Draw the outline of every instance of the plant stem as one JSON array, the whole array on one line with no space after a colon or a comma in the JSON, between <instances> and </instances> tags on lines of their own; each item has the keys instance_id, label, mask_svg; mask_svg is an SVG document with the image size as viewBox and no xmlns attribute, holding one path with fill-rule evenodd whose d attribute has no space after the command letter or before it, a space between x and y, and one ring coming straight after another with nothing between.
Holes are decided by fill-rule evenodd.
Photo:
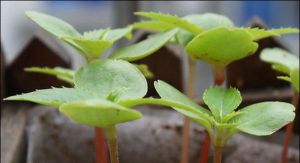
<instances>
[{"instance_id":1,"label":"plant stem","mask_svg":"<svg viewBox=\"0 0 300 163\"><path fill-rule=\"evenodd\" d=\"M294 123L292 122L288 124L286 128L285 136L284 141L282 155L282 163L287 163L288 157L288 149L292 136L294 125ZM299 100L299 93L298 93L295 91L293 96L291 102L295 107L296 108L297 108Z\"/></svg>"},{"instance_id":2,"label":"plant stem","mask_svg":"<svg viewBox=\"0 0 300 163\"><path fill-rule=\"evenodd\" d=\"M209 154L209 150L211 142L210 137L207 131L205 131L205 134L204 143L201 150L199 163L207 163L208 161ZM225 72L224 68L220 68L214 67L213 72L214 80L214 84L217 85L222 85L225 79Z\"/></svg>"},{"instance_id":3,"label":"plant stem","mask_svg":"<svg viewBox=\"0 0 300 163\"><path fill-rule=\"evenodd\" d=\"M224 147L219 146L215 146L214 153L214 159L213 163L221 163L222 157L222 148Z\"/></svg>"},{"instance_id":4,"label":"plant stem","mask_svg":"<svg viewBox=\"0 0 300 163\"><path fill-rule=\"evenodd\" d=\"M103 130L102 128L97 128L96 126L95 131L95 137L94 141L95 147L95 155L96 163L106 163L110 162L108 160L108 155L107 146L106 144L104 135Z\"/></svg>"},{"instance_id":5,"label":"plant stem","mask_svg":"<svg viewBox=\"0 0 300 163\"><path fill-rule=\"evenodd\" d=\"M188 163L189 161L189 151L190 135L189 130L190 132L190 120L188 117L184 117L184 121L182 133L182 140L181 163ZM187 93L188 97L193 98L195 91L195 86L196 68L196 60L193 58L189 56L188 55L188 59L189 63L188 62L189 67L188 80L188 84Z\"/></svg>"},{"instance_id":6,"label":"plant stem","mask_svg":"<svg viewBox=\"0 0 300 163\"><path fill-rule=\"evenodd\" d=\"M109 146L110 158L111 163L119 163L118 152L118 146L117 137L116 128L115 126L111 126L111 127L106 128L106 134L108 141Z\"/></svg>"}]
</instances>

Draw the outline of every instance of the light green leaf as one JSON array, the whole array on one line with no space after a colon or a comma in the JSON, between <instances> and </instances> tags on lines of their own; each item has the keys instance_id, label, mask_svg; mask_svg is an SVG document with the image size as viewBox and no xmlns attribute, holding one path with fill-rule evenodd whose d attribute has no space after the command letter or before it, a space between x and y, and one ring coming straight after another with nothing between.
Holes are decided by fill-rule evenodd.
<instances>
[{"instance_id":1,"label":"light green leaf","mask_svg":"<svg viewBox=\"0 0 300 163\"><path fill-rule=\"evenodd\" d=\"M206 114L210 114L210 112L206 109L197 104L190 99L182 93L175 88L170 85L168 83L159 80L154 83L155 87L156 90L162 99L170 100L179 103L186 105L187 105L198 110L198 112L201 112Z\"/></svg>"},{"instance_id":2,"label":"light green leaf","mask_svg":"<svg viewBox=\"0 0 300 163\"><path fill-rule=\"evenodd\" d=\"M28 11L27 10L26 15L41 27L45 30L54 35L58 37L67 36L80 36L80 33L69 24L58 18L45 14L33 11Z\"/></svg>"},{"instance_id":3,"label":"light green leaf","mask_svg":"<svg viewBox=\"0 0 300 163\"><path fill-rule=\"evenodd\" d=\"M145 78L137 68L129 63L125 61L119 60L96 60L85 66L77 71L75 75L75 86L76 88L93 96L94 97L104 99L110 97L117 92L119 94L113 96L118 96L118 99L115 101L120 101L129 99L140 98L144 97L147 91L147 83Z\"/></svg>"},{"instance_id":4,"label":"light green leaf","mask_svg":"<svg viewBox=\"0 0 300 163\"><path fill-rule=\"evenodd\" d=\"M202 14L196 14L188 15L182 18L192 23L197 25L199 27L205 31L218 27L223 27L230 28L234 27L234 25L232 21L228 18L225 16L217 14L211 13L206 13Z\"/></svg>"},{"instance_id":5,"label":"light green leaf","mask_svg":"<svg viewBox=\"0 0 300 163\"><path fill-rule=\"evenodd\" d=\"M59 67L52 68L44 67L31 67L29 68L25 68L26 73L27 72L31 72L47 74L56 76L57 78L62 80L71 84L75 84L74 83L73 79L75 72L69 69L67 69Z\"/></svg>"},{"instance_id":6,"label":"light green leaf","mask_svg":"<svg viewBox=\"0 0 300 163\"><path fill-rule=\"evenodd\" d=\"M173 25L162 21L152 20L148 21L143 21L137 22L133 24L133 28L138 29L143 29L153 31L163 32L164 31L170 30L176 27L176 26Z\"/></svg>"},{"instance_id":7,"label":"light green leaf","mask_svg":"<svg viewBox=\"0 0 300 163\"><path fill-rule=\"evenodd\" d=\"M194 24L189 22L189 21L182 19L180 17L172 15L160 13L150 12L136 12L135 15L142 16L153 19L165 22L166 23L170 23L168 24L174 25L188 31L192 33L197 34L201 33L203 30L201 28Z\"/></svg>"},{"instance_id":8,"label":"light green leaf","mask_svg":"<svg viewBox=\"0 0 300 163\"><path fill-rule=\"evenodd\" d=\"M107 30L103 36L102 40L103 39L105 41L114 42L122 38L122 37L126 37L127 39L131 39L132 35L131 36L131 32L133 28L132 26L130 26L123 28L119 28L115 29Z\"/></svg>"},{"instance_id":9,"label":"light green leaf","mask_svg":"<svg viewBox=\"0 0 300 163\"><path fill-rule=\"evenodd\" d=\"M293 105L287 103L281 102L263 102L255 104L246 107L241 110L245 113L243 114L242 114L235 119L235 121L237 121L241 123L236 127L241 131L249 134L261 136L265 135L269 135L273 133L282 127L294 120L295 115L294 111L295 109Z\"/></svg>"},{"instance_id":10,"label":"light green leaf","mask_svg":"<svg viewBox=\"0 0 300 163\"><path fill-rule=\"evenodd\" d=\"M296 91L299 92L299 68L295 68L295 69L291 71L291 76L290 74L291 78L291 82L293 85Z\"/></svg>"},{"instance_id":11,"label":"light green leaf","mask_svg":"<svg viewBox=\"0 0 300 163\"><path fill-rule=\"evenodd\" d=\"M113 52L109 57L109 58L116 59L120 59L128 61L133 61L141 59L147 56L148 56L156 51L166 44L176 33L177 32L177 28L173 30L157 34L148 38L147 39L132 45L122 48L119 49Z\"/></svg>"},{"instance_id":12,"label":"light green leaf","mask_svg":"<svg viewBox=\"0 0 300 163\"><path fill-rule=\"evenodd\" d=\"M278 36L282 34L295 33L299 33L299 29L295 28L287 28L271 29L270 30L255 28L245 28L243 29L249 32L253 35L253 40L257 41L258 40L268 37L273 36Z\"/></svg>"},{"instance_id":13,"label":"light green leaf","mask_svg":"<svg viewBox=\"0 0 300 163\"><path fill-rule=\"evenodd\" d=\"M90 60L99 59L100 55L106 50L112 46L112 42L108 41L100 40L93 40L87 39L80 37L72 37L67 36L60 38L66 41L71 40L82 50L79 51L83 51L84 54L83 54L86 58L86 59L90 61Z\"/></svg>"},{"instance_id":14,"label":"light green leaf","mask_svg":"<svg viewBox=\"0 0 300 163\"><path fill-rule=\"evenodd\" d=\"M238 90L234 88L230 88L226 89L219 86L209 87L203 94L203 99L206 105L208 106L215 118L216 119L220 121L218 122L222 122L223 118L228 114L235 110L240 104L242 102L242 98L239 91Z\"/></svg>"},{"instance_id":15,"label":"light green leaf","mask_svg":"<svg viewBox=\"0 0 300 163\"><path fill-rule=\"evenodd\" d=\"M277 79L283 80L291 83L291 78L287 76L277 76Z\"/></svg>"},{"instance_id":16,"label":"light green leaf","mask_svg":"<svg viewBox=\"0 0 300 163\"><path fill-rule=\"evenodd\" d=\"M234 25L230 19L222 15L215 14L211 13L206 13L204 14L195 14L184 16L182 19L186 20L196 25L201 28L205 31L218 27L226 27L230 28L235 26ZM176 37L178 41L178 43L184 46L186 46L195 36L194 34L182 29L176 34Z\"/></svg>"},{"instance_id":17,"label":"light green leaf","mask_svg":"<svg viewBox=\"0 0 300 163\"><path fill-rule=\"evenodd\" d=\"M213 65L217 67L223 67L236 60L241 59L254 53L258 49L258 44L252 41L252 36L247 32L241 29L230 29L221 27L219 28L215 28L202 33L197 36L191 41L189 43L185 48L186 52L190 55L196 58L200 59Z\"/></svg>"},{"instance_id":18,"label":"light green leaf","mask_svg":"<svg viewBox=\"0 0 300 163\"><path fill-rule=\"evenodd\" d=\"M185 30L181 29L180 29L175 36L175 37L177 41L177 43L178 43L184 47L185 46L195 37L195 35Z\"/></svg>"},{"instance_id":19,"label":"light green leaf","mask_svg":"<svg viewBox=\"0 0 300 163\"><path fill-rule=\"evenodd\" d=\"M85 39L90 40L101 40L104 35L109 29L98 29L100 30L96 30L88 31L84 32L82 37Z\"/></svg>"},{"instance_id":20,"label":"light green leaf","mask_svg":"<svg viewBox=\"0 0 300 163\"><path fill-rule=\"evenodd\" d=\"M193 106L186 105L180 102L172 100L166 99L145 98L144 98L142 99L136 99L123 101L119 103L121 105L127 107L132 107L137 105L146 104L154 104L158 105L171 107L175 109L177 111L196 121L198 123L202 125L212 134L212 123L214 122L213 118L209 116L209 114L204 113L198 110L200 109L196 108L191 107Z\"/></svg>"},{"instance_id":21,"label":"light green leaf","mask_svg":"<svg viewBox=\"0 0 300 163\"><path fill-rule=\"evenodd\" d=\"M290 73L293 69L298 68L299 68L299 59L295 56L288 52L282 49L278 48L266 48L261 52L260 57L261 60L272 64L272 67L278 71L282 72L288 75L290 75Z\"/></svg>"},{"instance_id":22,"label":"light green leaf","mask_svg":"<svg viewBox=\"0 0 300 163\"><path fill-rule=\"evenodd\" d=\"M131 121L142 118L142 114L138 112L122 106L118 105L106 100L94 99L96 100L77 101L66 103L60 106L59 110L78 123L95 127L99 127L104 128L121 123Z\"/></svg>"},{"instance_id":23,"label":"light green leaf","mask_svg":"<svg viewBox=\"0 0 300 163\"><path fill-rule=\"evenodd\" d=\"M154 76L153 72L151 72L146 64L132 64L137 67L144 76L149 79L153 78Z\"/></svg>"},{"instance_id":24,"label":"light green leaf","mask_svg":"<svg viewBox=\"0 0 300 163\"><path fill-rule=\"evenodd\" d=\"M88 99L89 97L88 95L78 91L72 88L51 88L53 89L48 89L33 91L35 92L26 93L9 97L4 99L5 100L24 101L28 101L41 104L51 106L58 107L63 103L72 101Z\"/></svg>"}]
</instances>

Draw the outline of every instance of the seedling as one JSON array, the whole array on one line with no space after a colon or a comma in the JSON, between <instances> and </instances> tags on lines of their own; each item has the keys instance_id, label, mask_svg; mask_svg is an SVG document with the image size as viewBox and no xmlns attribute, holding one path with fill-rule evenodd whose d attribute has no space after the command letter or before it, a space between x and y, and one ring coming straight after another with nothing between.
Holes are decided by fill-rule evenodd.
<instances>
[{"instance_id":1,"label":"seedling","mask_svg":"<svg viewBox=\"0 0 300 163\"><path fill-rule=\"evenodd\" d=\"M102 29L84 32L81 34L71 25L64 21L58 18L38 12L30 11L25 13L29 17L41 27L45 30L75 48L86 60L88 62L99 59L104 52L112 46L115 42L124 37L131 38L132 25L124 28L112 29ZM149 38L136 44L131 45L117 50L112 53L108 58L117 59L121 59L129 61L134 61L146 57L154 52L160 48L165 44L176 34L177 30L175 29L149 37ZM59 79L63 80L69 83L74 84L74 71L60 68L53 68L55 69L45 68L34 67L28 68L25 71L42 73L54 75ZM107 162L105 157L106 155L106 151L103 146L104 142L102 133L102 129L96 128L96 143L95 141L96 149L96 162L103 163ZM148 70L147 65L138 65L134 64L146 77L150 78L154 75ZM98 146L102 144L102 147Z\"/></svg>"},{"instance_id":2,"label":"seedling","mask_svg":"<svg viewBox=\"0 0 300 163\"><path fill-rule=\"evenodd\" d=\"M130 109L119 104L119 102L125 102L132 99L141 98L147 93L147 84L146 80L139 70L131 64L125 61L117 60L97 60L79 69L74 75L74 81L75 85L74 88L58 88L46 89L9 97L4 100L16 100L29 101L45 105L56 107L63 113L78 123L95 127L100 127L105 129L109 143L109 147L111 156L111 163L118 163L117 151L116 132L115 127L117 124L135 120L142 117L141 113Z\"/></svg>"},{"instance_id":3,"label":"seedling","mask_svg":"<svg viewBox=\"0 0 300 163\"><path fill-rule=\"evenodd\" d=\"M278 79L284 80L289 82L293 85L294 91L294 95L291 101L291 102L295 107L295 109L298 105L299 97L299 58L284 50L279 48L267 48L269 49L265 49L261 52L260 59L264 61L272 64L273 69L282 73L287 76L279 76ZM287 163L288 148L292 135L294 125L293 122L292 122L287 125L283 147L282 158L282 163Z\"/></svg>"},{"instance_id":4,"label":"seedling","mask_svg":"<svg viewBox=\"0 0 300 163\"><path fill-rule=\"evenodd\" d=\"M194 59L199 59L212 65L214 72L214 83L220 86L223 82L225 77L224 70L227 65L235 61L246 57L254 53L258 47L257 41L263 38L288 33L295 33L300 31L294 28L286 28L266 30L255 28L236 27L231 20L224 16L210 13L189 15L181 18L180 17L167 14L150 12L137 12L136 15L147 17L153 19L149 21L142 21L134 24L134 28L143 28L156 31L162 31L169 30L173 28L179 28L179 31L175 37L176 42L183 46L187 54L191 57L190 62L190 72L195 72L194 67L195 62ZM182 163L188 163L188 142L189 137L188 133L189 121L185 121L183 134L182 157ZM200 159L200 162L208 162L209 137L206 133L206 138ZM188 96L193 95L194 90L188 90ZM190 80L188 84L194 84ZM195 74L190 73L190 76L194 76ZM188 88L193 88L193 86L189 86ZM192 80L194 77L190 77Z\"/></svg>"},{"instance_id":5,"label":"seedling","mask_svg":"<svg viewBox=\"0 0 300 163\"><path fill-rule=\"evenodd\" d=\"M270 135L293 120L295 116L294 111L295 109L293 105L282 102L263 102L254 104L241 109L239 111L235 111L242 101L242 98L238 90L234 88L230 88L226 89L219 86L214 86L207 89L203 95L203 101L208 107L210 111L195 103L170 85L161 81L155 82L155 88L163 100L175 101L192 108L194 110L188 111L175 107L174 109L180 113L190 118L203 126L208 132L215 150L214 163L221 163L222 149L230 137L238 132L242 132L258 136Z\"/></svg>"}]
</instances>

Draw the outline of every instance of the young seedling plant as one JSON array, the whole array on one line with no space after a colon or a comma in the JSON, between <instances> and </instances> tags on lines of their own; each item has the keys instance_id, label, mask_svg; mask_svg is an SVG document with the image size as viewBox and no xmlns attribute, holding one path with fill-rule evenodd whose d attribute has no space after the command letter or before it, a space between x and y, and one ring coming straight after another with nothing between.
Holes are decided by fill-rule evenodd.
<instances>
[{"instance_id":1,"label":"young seedling plant","mask_svg":"<svg viewBox=\"0 0 300 163\"><path fill-rule=\"evenodd\" d=\"M119 102L125 102L132 99L141 98L147 93L147 84L146 80L139 70L131 64L125 61L117 60L105 60L96 60L81 68L74 74L74 88L54 88L34 91L33 92L9 97L4 100L16 100L29 101L58 108L63 113L78 123L95 127L104 128L108 140L111 163L118 163L117 139L115 126L120 123L136 120L142 117L141 113L119 104Z\"/></svg>"},{"instance_id":2,"label":"young seedling plant","mask_svg":"<svg viewBox=\"0 0 300 163\"><path fill-rule=\"evenodd\" d=\"M161 81L155 82L155 87L162 99L173 101L176 101L191 108L189 111L176 107L173 108L180 113L190 118L203 126L207 131L214 147L214 163L221 163L222 153L222 149L225 145L228 139L233 135L239 132L247 133L252 135L261 136L269 135L276 131L293 120L295 115L294 112L295 109L293 105L282 102L263 102L250 105L237 111L236 110L242 101L242 98L238 90L234 88L230 88L226 89L219 86L212 86L205 91L203 95L203 100L209 109L208 110L190 100L184 95L170 85Z\"/></svg>"},{"instance_id":3,"label":"young seedling plant","mask_svg":"<svg viewBox=\"0 0 300 163\"><path fill-rule=\"evenodd\" d=\"M117 41L124 37L130 39L131 37L132 25L124 28L112 29L102 29L83 32L83 34L79 33L73 26L66 22L58 18L45 14L33 11L29 11L25 14L41 27L45 30L59 39L70 45L76 49L85 59L88 63L101 58L102 54L114 44ZM114 59L120 59L129 61L133 61L144 58L151 54L160 48L170 40L178 30L174 29L152 36L145 40L135 44L113 51L109 56L109 58ZM75 72L71 70L60 68L49 68L31 67L31 68L24 69L29 72L34 72L43 73L51 75L55 75L57 78L72 84L74 85L74 76ZM105 144L103 138L103 132L100 128L96 128L96 143L95 141L96 149L96 159L97 163L107 163L105 149L103 148ZM133 64L147 77L152 77L153 75L148 69L146 65L139 65Z\"/></svg>"},{"instance_id":4,"label":"young seedling plant","mask_svg":"<svg viewBox=\"0 0 300 163\"><path fill-rule=\"evenodd\" d=\"M262 51L260 56L261 60L266 62L272 64L272 68L277 71L282 73L287 76L279 76L278 79L284 80L290 82L292 85L294 89L294 94L291 101L295 108L297 108L299 100L299 58L298 58L294 55L282 49L278 48L267 48ZM284 142L283 146L282 157L282 163L286 163L287 162L288 154L288 147L292 136L294 124L292 122L287 125Z\"/></svg>"},{"instance_id":5,"label":"young seedling plant","mask_svg":"<svg viewBox=\"0 0 300 163\"><path fill-rule=\"evenodd\" d=\"M180 18L180 17L167 14L151 12L137 12L136 15L147 17L153 19L148 21L143 21L133 24L133 28L142 28L161 32L167 30L178 28L179 30L174 39L177 43L183 46L189 57L189 77L187 93L191 99L194 95L195 65L195 60L201 60L210 64L213 67L214 85L220 85L224 82L225 76L224 71L227 65L235 61L246 57L254 53L258 47L257 41L264 38L272 36L277 36L281 34L292 33L296 33L300 30L293 28L284 28L267 30L255 28L236 27L232 21L225 16L211 13L187 15L187 16ZM181 163L188 163L189 125L189 121L186 117L183 129L183 133L182 156ZM210 142L208 134L206 134L205 142L202 151L199 162L204 163L208 161L209 147Z\"/></svg>"}]
</instances>

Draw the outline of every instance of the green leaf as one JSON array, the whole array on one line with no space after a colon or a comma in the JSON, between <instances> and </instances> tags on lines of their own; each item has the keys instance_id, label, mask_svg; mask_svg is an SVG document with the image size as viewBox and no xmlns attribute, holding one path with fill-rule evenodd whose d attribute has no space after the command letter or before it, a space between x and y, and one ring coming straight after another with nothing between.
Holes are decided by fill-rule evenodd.
<instances>
[{"instance_id":1,"label":"green leaf","mask_svg":"<svg viewBox=\"0 0 300 163\"><path fill-rule=\"evenodd\" d=\"M109 29L98 29L100 30L96 30L88 31L84 32L82 37L85 39L90 40L98 40L102 39L102 38L104 35L108 30Z\"/></svg>"},{"instance_id":2,"label":"green leaf","mask_svg":"<svg viewBox=\"0 0 300 163\"><path fill-rule=\"evenodd\" d=\"M187 105L198 110L198 111L206 114L210 114L210 112L206 109L197 104L190 99L182 93L175 88L170 85L167 83L163 81L157 80L154 84L156 90L162 99L164 99L174 101L182 104Z\"/></svg>"},{"instance_id":3,"label":"green leaf","mask_svg":"<svg viewBox=\"0 0 300 163\"><path fill-rule=\"evenodd\" d=\"M69 24L58 18L45 14L33 11L28 11L27 10L26 15L41 27L45 30L54 35L58 37L67 36L80 36L80 33Z\"/></svg>"},{"instance_id":4,"label":"green leaf","mask_svg":"<svg viewBox=\"0 0 300 163\"><path fill-rule=\"evenodd\" d=\"M65 41L72 40L72 42L76 44L75 46L80 48L84 55L86 59L90 61L95 59L99 59L100 55L106 50L112 46L112 42L108 41L100 40L93 40L87 39L80 37L72 37L66 36L61 38L62 39Z\"/></svg>"},{"instance_id":5,"label":"green leaf","mask_svg":"<svg viewBox=\"0 0 300 163\"><path fill-rule=\"evenodd\" d=\"M47 74L56 76L57 78L62 80L71 84L74 84L73 78L75 73L74 71L67 69L59 67L52 68L44 67L32 67L28 68L25 68L26 73L27 72L31 72Z\"/></svg>"},{"instance_id":6,"label":"green leaf","mask_svg":"<svg viewBox=\"0 0 300 163\"><path fill-rule=\"evenodd\" d=\"M203 30L201 28L194 24L189 22L189 21L182 19L180 17L172 15L160 13L150 12L136 12L135 15L142 16L149 18L154 19L165 22L166 23L170 23L168 24L174 25L188 31L192 33L197 34L201 33Z\"/></svg>"},{"instance_id":7,"label":"green leaf","mask_svg":"<svg viewBox=\"0 0 300 163\"><path fill-rule=\"evenodd\" d=\"M120 123L131 121L142 118L142 114L138 112L122 106L118 105L106 100L94 99L96 100L77 101L66 103L60 106L59 110L78 123L95 127L99 127L104 128Z\"/></svg>"},{"instance_id":8,"label":"green leaf","mask_svg":"<svg viewBox=\"0 0 300 163\"><path fill-rule=\"evenodd\" d=\"M176 39L178 43L184 47L185 46L195 37L195 35L185 30L181 29L180 29L175 36Z\"/></svg>"},{"instance_id":9,"label":"green leaf","mask_svg":"<svg viewBox=\"0 0 300 163\"><path fill-rule=\"evenodd\" d=\"M282 34L295 33L299 33L299 29L295 28L287 28L271 29L269 30L257 28L245 28L243 29L249 32L253 35L253 40L257 41L258 40L268 37L273 36L278 36Z\"/></svg>"},{"instance_id":10,"label":"green leaf","mask_svg":"<svg viewBox=\"0 0 300 163\"><path fill-rule=\"evenodd\" d=\"M215 28L202 33L197 36L191 41L189 43L185 48L186 52L190 55L198 59L200 59L213 65L217 67L224 67L233 61L241 59L249 55L254 53L258 48L258 44L252 41L252 36L247 32L241 29L230 29L221 27L219 28Z\"/></svg>"},{"instance_id":11,"label":"green leaf","mask_svg":"<svg viewBox=\"0 0 300 163\"><path fill-rule=\"evenodd\" d=\"M58 107L62 104L66 102L88 99L90 97L89 96L72 88L54 88L50 89L38 90L33 92L17 95L8 97L3 100L25 101L28 101L45 105L51 106Z\"/></svg>"},{"instance_id":12,"label":"green leaf","mask_svg":"<svg viewBox=\"0 0 300 163\"><path fill-rule=\"evenodd\" d=\"M216 119L220 121L218 122L222 122L223 118L228 114L235 110L240 104L242 102L242 98L239 91L238 90L234 88L230 88L226 89L219 86L209 87L203 94L203 99L206 105L208 106L215 118Z\"/></svg>"},{"instance_id":13,"label":"green leaf","mask_svg":"<svg viewBox=\"0 0 300 163\"><path fill-rule=\"evenodd\" d=\"M262 102L260 103L254 104L246 107L241 110L245 113L243 114L242 114L235 119L235 121L239 121L241 123L236 127L243 132L254 135L261 136L265 135L269 135L273 133L293 120L295 116L294 110L295 110L294 106L290 104L282 102Z\"/></svg>"},{"instance_id":14,"label":"green leaf","mask_svg":"<svg viewBox=\"0 0 300 163\"><path fill-rule=\"evenodd\" d=\"M277 79L283 80L291 83L291 78L287 76L277 76Z\"/></svg>"},{"instance_id":15,"label":"green leaf","mask_svg":"<svg viewBox=\"0 0 300 163\"><path fill-rule=\"evenodd\" d=\"M123 28L119 28L115 29L107 30L105 34L104 34L102 39L105 41L114 42L122 38L123 37L127 37L125 38L131 39L132 35L131 36L131 32L133 28L132 26L130 26Z\"/></svg>"},{"instance_id":16,"label":"green leaf","mask_svg":"<svg viewBox=\"0 0 300 163\"><path fill-rule=\"evenodd\" d=\"M197 25L199 27L205 31L215 28L219 27L223 27L230 28L234 27L234 25L232 21L228 18L225 16L217 14L211 13L206 13L202 14L196 14L188 15L182 18L192 23Z\"/></svg>"},{"instance_id":17,"label":"green leaf","mask_svg":"<svg viewBox=\"0 0 300 163\"><path fill-rule=\"evenodd\" d=\"M118 101L137 98L143 98L147 91L147 83L145 78L137 68L129 63L125 61L119 60L106 60L100 60L94 61L80 69L76 72L75 77L75 87L80 90L95 97L104 99L110 97L112 93L118 92Z\"/></svg>"},{"instance_id":18,"label":"green leaf","mask_svg":"<svg viewBox=\"0 0 300 163\"><path fill-rule=\"evenodd\" d=\"M282 49L278 48L267 48L263 50L260 55L260 59L265 62L270 63L274 66L271 66L278 71L282 72L288 75L290 75L290 73L293 69L298 68L299 68L299 59L295 56L288 52Z\"/></svg>"},{"instance_id":19,"label":"green leaf","mask_svg":"<svg viewBox=\"0 0 300 163\"><path fill-rule=\"evenodd\" d=\"M291 78L291 82L293 85L296 91L299 92L299 68L295 68L295 69L291 71L291 76L290 74Z\"/></svg>"},{"instance_id":20,"label":"green leaf","mask_svg":"<svg viewBox=\"0 0 300 163\"><path fill-rule=\"evenodd\" d=\"M133 61L141 59L148 56L156 51L166 44L176 33L177 32L177 28L173 30L157 34L142 41L132 45L122 48L119 49L113 52L109 57L109 58L116 59L120 59L128 61Z\"/></svg>"},{"instance_id":21,"label":"green leaf","mask_svg":"<svg viewBox=\"0 0 300 163\"><path fill-rule=\"evenodd\" d=\"M162 21L152 20L148 21L142 21L134 23L133 26L134 29L143 29L153 31L163 32L164 31L170 30L176 27L176 26L173 25Z\"/></svg>"},{"instance_id":22,"label":"green leaf","mask_svg":"<svg viewBox=\"0 0 300 163\"><path fill-rule=\"evenodd\" d=\"M132 64L137 67L144 76L149 79L152 79L154 76L153 72L151 72L146 64Z\"/></svg>"},{"instance_id":23,"label":"green leaf","mask_svg":"<svg viewBox=\"0 0 300 163\"><path fill-rule=\"evenodd\" d=\"M198 123L202 125L208 130L211 135L212 133L212 123L215 121L209 115L200 111L199 110L199 109L182 103L177 101L166 99L145 98L144 98L142 99L136 99L123 101L119 103L117 104L119 104L126 107L132 107L137 105L146 104L154 104L158 105L171 107L173 108L177 111L196 121Z\"/></svg>"}]
</instances>

